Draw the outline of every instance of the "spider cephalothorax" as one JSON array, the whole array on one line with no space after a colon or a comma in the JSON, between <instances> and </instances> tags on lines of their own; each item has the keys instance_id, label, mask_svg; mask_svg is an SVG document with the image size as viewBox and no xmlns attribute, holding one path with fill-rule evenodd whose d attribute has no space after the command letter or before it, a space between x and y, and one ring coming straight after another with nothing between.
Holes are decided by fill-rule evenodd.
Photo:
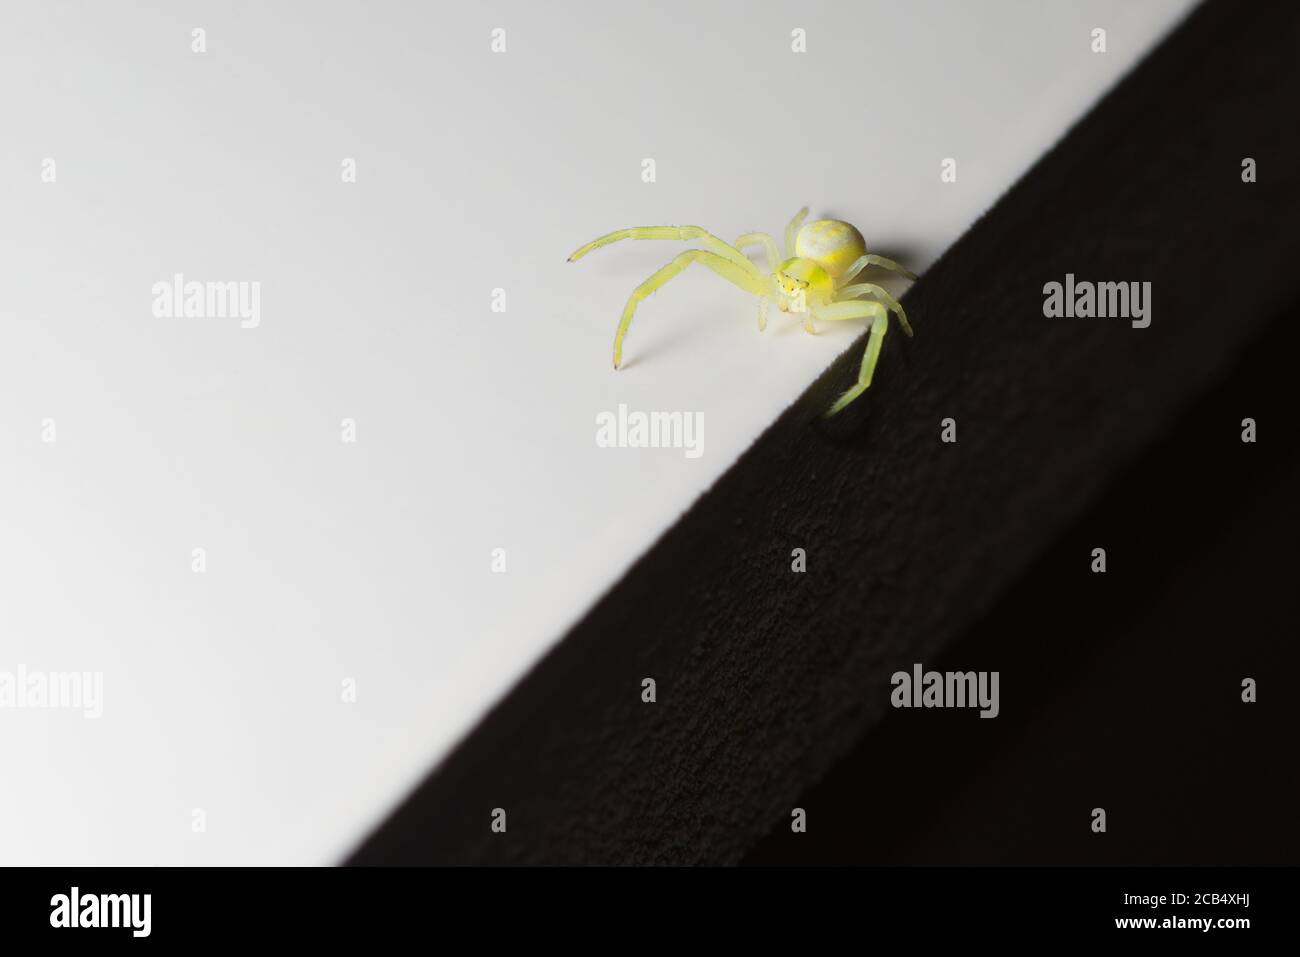
<instances>
[{"instance_id":1,"label":"spider cephalothorax","mask_svg":"<svg viewBox=\"0 0 1300 957\"><path fill-rule=\"evenodd\" d=\"M614 366L618 369L622 358L622 345L637 305L693 262L699 262L760 299L759 329L766 328L768 302L775 301L782 312L802 315L805 330L815 332L814 320L835 321L869 317L870 332L857 384L842 395L828 410L828 416L839 412L869 387L887 326L888 312L895 313L905 334L913 335L903 308L886 290L873 283L851 283L866 267L875 266L894 271L914 280L916 276L891 259L868 253L861 233L849 223L833 220L819 220L803 225L808 212L806 207L793 218L785 230L784 260L776 240L768 233L747 233L730 245L697 226L662 226L634 227L607 234L578 249L568 259L573 262L594 249L622 239L700 240L706 248L684 251L633 290L623 313L614 342ZM742 250L755 245L765 249L769 271L765 275Z\"/></svg>"}]
</instances>

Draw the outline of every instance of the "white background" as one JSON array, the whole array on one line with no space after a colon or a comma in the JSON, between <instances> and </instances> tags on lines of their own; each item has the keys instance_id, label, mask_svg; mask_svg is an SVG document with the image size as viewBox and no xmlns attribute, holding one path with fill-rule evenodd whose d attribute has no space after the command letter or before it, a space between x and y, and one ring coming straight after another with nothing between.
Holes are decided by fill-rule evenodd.
<instances>
[{"instance_id":1,"label":"white background","mask_svg":"<svg viewBox=\"0 0 1300 957\"><path fill-rule=\"evenodd\" d=\"M566 265L577 245L622 225L697 223L729 239L749 229L779 232L798 206L857 223L873 247L922 271L1187 10L1186 1L1148 2L490 4L292 3L56 4L2 0L0 25L0 670L103 671L104 716L96 721L71 711L0 708L0 864L329 863L342 857L862 329L848 322L812 338L779 312L760 336L754 301L709 272L689 271L641 306L618 374L609 366L613 330L630 289L680 249L675 243L621 243ZM151 285L180 271L187 279L261 282L261 321L154 318ZM622 403L638 410L703 412L704 452L596 448L595 416ZM917 339L887 338L882 363L898 349L942 348L942 317L912 316ZM939 182L943 158L958 160L958 183ZM491 28L506 28L507 53L490 53ZM207 29L207 53L191 53L191 28ZM1108 53L1091 52L1093 27L1107 29ZM358 183L341 183L343 158L357 159ZM356 419L357 443L340 441L341 419ZM191 572L191 550L207 549L207 573ZM807 54L791 53L792 29L807 31ZM493 288L506 289L507 312L489 311ZM57 183L40 182L44 158L56 159ZM507 549L507 573L489 570L496 547ZM42 420L56 420L57 442L41 442ZM657 182L640 180L645 157L657 161ZM339 700L347 678L357 682L356 704ZM205 811L207 831L191 831L193 809Z\"/></svg>"}]
</instances>

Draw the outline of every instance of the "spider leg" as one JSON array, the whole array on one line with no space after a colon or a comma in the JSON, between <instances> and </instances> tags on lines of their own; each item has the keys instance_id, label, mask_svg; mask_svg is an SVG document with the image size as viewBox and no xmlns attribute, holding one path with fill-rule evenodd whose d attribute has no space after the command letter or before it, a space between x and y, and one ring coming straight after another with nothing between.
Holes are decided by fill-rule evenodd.
<instances>
[{"instance_id":1,"label":"spider leg","mask_svg":"<svg viewBox=\"0 0 1300 957\"><path fill-rule=\"evenodd\" d=\"M760 272L748 257L738 249L697 226L647 226L626 228L605 235L581 247L568 257L569 262L576 261L595 249L625 239L666 240L690 241L698 239L712 251L760 277Z\"/></svg>"},{"instance_id":2,"label":"spider leg","mask_svg":"<svg viewBox=\"0 0 1300 957\"><path fill-rule=\"evenodd\" d=\"M777 269L781 262L781 256L776 240L769 233L756 232L742 235L733 243L734 247L743 252L748 246L761 245L766 249L769 271L774 273Z\"/></svg>"},{"instance_id":3,"label":"spider leg","mask_svg":"<svg viewBox=\"0 0 1300 957\"><path fill-rule=\"evenodd\" d=\"M828 417L837 414L864 392L870 386L888 324L888 312L885 306L878 302L857 300L850 302L840 302L817 308L816 314L819 319L834 321L868 317L872 319L869 331L869 336L860 368L858 383L841 395L825 414Z\"/></svg>"},{"instance_id":4,"label":"spider leg","mask_svg":"<svg viewBox=\"0 0 1300 957\"><path fill-rule=\"evenodd\" d=\"M765 248L770 273L775 273L781 261L779 248L775 239L770 234L761 232L743 234L733 243L734 247L743 252L748 246L760 245ZM765 331L767 324L769 300L765 295L760 301L758 320L758 327L760 332Z\"/></svg>"},{"instance_id":5,"label":"spider leg","mask_svg":"<svg viewBox=\"0 0 1300 957\"><path fill-rule=\"evenodd\" d=\"M866 254L855 261L839 280L843 285L850 282L867 266L878 266L898 273L915 282L918 277L912 272L893 260L873 254Z\"/></svg>"},{"instance_id":6,"label":"spider leg","mask_svg":"<svg viewBox=\"0 0 1300 957\"><path fill-rule=\"evenodd\" d=\"M859 318L888 318L888 310L882 303L868 300L850 300L830 303L812 307L812 312L817 319L825 321L841 321Z\"/></svg>"},{"instance_id":7,"label":"spider leg","mask_svg":"<svg viewBox=\"0 0 1300 957\"><path fill-rule=\"evenodd\" d=\"M627 333L636 308L640 302L680 273L692 262L699 262L742 289L756 296L767 297L771 292L768 279L764 277L746 260L749 269L743 268L730 259L707 250L691 249L680 254L640 284L629 297L619 324L614 344L613 363L616 370L622 362L622 343Z\"/></svg>"},{"instance_id":8,"label":"spider leg","mask_svg":"<svg viewBox=\"0 0 1300 957\"><path fill-rule=\"evenodd\" d=\"M893 296L880 286L870 283L863 283L843 287L836 295L839 300L849 300L860 295L870 295L882 302L897 315L902 330L909 338L913 336L913 332L902 306Z\"/></svg>"},{"instance_id":9,"label":"spider leg","mask_svg":"<svg viewBox=\"0 0 1300 957\"><path fill-rule=\"evenodd\" d=\"M802 323L804 331L811 335L817 335L817 330L814 320L821 317L818 312L817 308L808 303L805 299L801 305L797 305L790 310L794 315L802 315Z\"/></svg>"},{"instance_id":10,"label":"spider leg","mask_svg":"<svg viewBox=\"0 0 1300 957\"><path fill-rule=\"evenodd\" d=\"M808 207L803 207L792 219L787 226L784 234L786 251L787 258L795 256L795 237L800 226L809 213Z\"/></svg>"}]
</instances>

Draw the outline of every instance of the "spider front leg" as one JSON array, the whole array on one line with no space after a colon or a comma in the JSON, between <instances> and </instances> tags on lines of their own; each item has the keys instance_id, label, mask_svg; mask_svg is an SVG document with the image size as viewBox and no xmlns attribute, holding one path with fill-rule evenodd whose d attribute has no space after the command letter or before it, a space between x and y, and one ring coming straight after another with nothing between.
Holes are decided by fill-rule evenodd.
<instances>
[{"instance_id":1,"label":"spider front leg","mask_svg":"<svg viewBox=\"0 0 1300 957\"><path fill-rule=\"evenodd\" d=\"M814 319L816 316L814 309L809 307L805 301L798 301L792 311L799 315L802 315L802 323L804 331L810 335L816 335L817 331Z\"/></svg>"},{"instance_id":2,"label":"spider front leg","mask_svg":"<svg viewBox=\"0 0 1300 957\"><path fill-rule=\"evenodd\" d=\"M646 226L621 229L605 235L581 247L568 257L568 262L575 262L593 250L624 239L689 241L697 239L715 253L743 267L753 268L751 261L738 249L698 226Z\"/></svg>"},{"instance_id":3,"label":"spider front leg","mask_svg":"<svg viewBox=\"0 0 1300 957\"><path fill-rule=\"evenodd\" d=\"M769 272L775 272L782 260L776 240L768 233L757 232L741 235L733 245L743 253L747 247L757 245L763 246L766 252Z\"/></svg>"},{"instance_id":4,"label":"spider front leg","mask_svg":"<svg viewBox=\"0 0 1300 957\"><path fill-rule=\"evenodd\" d=\"M873 254L867 254L858 258L842 276L839 282L846 284L850 282L864 269L868 266L878 266L899 273L911 281L915 281L919 278L912 272L893 260Z\"/></svg>"},{"instance_id":5,"label":"spider front leg","mask_svg":"<svg viewBox=\"0 0 1300 957\"><path fill-rule=\"evenodd\" d=\"M897 315L901 328L909 338L913 336L913 332L903 307L893 296L880 286L870 283L862 283L844 287L836 294L838 301L850 300L860 295L871 295L883 303Z\"/></svg>"},{"instance_id":6,"label":"spider front leg","mask_svg":"<svg viewBox=\"0 0 1300 957\"><path fill-rule=\"evenodd\" d=\"M888 327L888 312L885 306L878 302L862 301L832 303L816 310L817 319L832 321L871 317L869 336L861 365L857 384L841 395L825 414L828 418L841 411L869 388L879 356L885 333Z\"/></svg>"},{"instance_id":7,"label":"spider front leg","mask_svg":"<svg viewBox=\"0 0 1300 957\"><path fill-rule=\"evenodd\" d=\"M681 253L639 285L630 296L619 324L614 344L613 364L616 369L622 364L622 343L628 331L632 318L639 303L680 273L692 262L699 262L742 289L756 296L765 297L771 293L769 282L749 260L745 259L746 269L730 259L707 250L693 249Z\"/></svg>"},{"instance_id":8,"label":"spider front leg","mask_svg":"<svg viewBox=\"0 0 1300 957\"><path fill-rule=\"evenodd\" d=\"M817 331L814 320L818 306L809 299L807 289L800 289L783 298L781 306L782 310L794 315L802 317L801 321L804 331L811 335L815 335ZM780 287L774 282L774 287L780 296Z\"/></svg>"}]
</instances>

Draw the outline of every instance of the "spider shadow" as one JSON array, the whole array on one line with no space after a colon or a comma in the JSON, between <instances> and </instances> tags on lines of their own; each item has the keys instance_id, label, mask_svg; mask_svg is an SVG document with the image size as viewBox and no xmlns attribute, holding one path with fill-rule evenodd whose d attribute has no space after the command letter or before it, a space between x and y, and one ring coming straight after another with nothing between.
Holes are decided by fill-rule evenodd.
<instances>
[{"instance_id":1,"label":"spider shadow","mask_svg":"<svg viewBox=\"0 0 1300 957\"><path fill-rule=\"evenodd\" d=\"M684 317L680 325L661 330L652 338L643 335L635 349L629 349L628 342L624 343L624 358L619 370L634 368L643 362L656 362L688 350L692 342L702 338L702 323L719 317L693 313Z\"/></svg>"},{"instance_id":2,"label":"spider shadow","mask_svg":"<svg viewBox=\"0 0 1300 957\"><path fill-rule=\"evenodd\" d=\"M831 445L843 448L864 447L870 444L869 437L872 430L872 421L876 418L874 398L871 394L879 383L874 381L872 387L835 415L827 416L826 412L845 390L852 384L851 377L845 376L842 380L836 375L836 386L818 389L815 396L810 398L808 411L809 427L823 440Z\"/></svg>"}]
</instances>

